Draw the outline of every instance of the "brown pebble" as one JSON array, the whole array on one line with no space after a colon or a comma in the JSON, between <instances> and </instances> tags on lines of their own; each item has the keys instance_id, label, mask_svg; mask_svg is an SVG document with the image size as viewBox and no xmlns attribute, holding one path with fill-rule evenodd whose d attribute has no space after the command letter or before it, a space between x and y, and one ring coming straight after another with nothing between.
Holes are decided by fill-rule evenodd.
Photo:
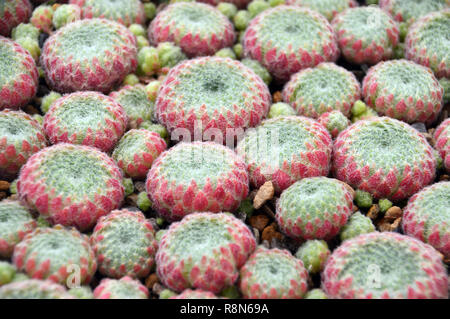
<instances>
[{"instance_id":1,"label":"brown pebble","mask_svg":"<svg viewBox=\"0 0 450 319\"><path fill-rule=\"evenodd\" d=\"M2 200L7 197L7 196L6 192L0 192L0 200Z\"/></svg>"},{"instance_id":2,"label":"brown pebble","mask_svg":"<svg viewBox=\"0 0 450 319\"><path fill-rule=\"evenodd\" d=\"M275 193L275 190L273 185L271 181L267 181L259 188L253 201L253 206L256 210L257 209L261 208L264 203L268 200L272 199Z\"/></svg>"},{"instance_id":3,"label":"brown pebble","mask_svg":"<svg viewBox=\"0 0 450 319\"><path fill-rule=\"evenodd\" d=\"M9 190L10 186L10 183L6 181L2 180L0 182L0 191L5 191Z\"/></svg>"},{"instance_id":4,"label":"brown pebble","mask_svg":"<svg viewBox=\"0 0 450 319\"><path fill-rule=\"evenodd\" d=\"M379 231L384 232L388 232L395 231L399 226L401 222L402 218L401 217L396 219L391 223L387 220L384 219L379 222L377 226L378 226Z\"/></svg>"},{"instance_id":5,"label":"brown pebble","mask_svg":"<svg viewBox=\"0 0 450 319\"><path fill-rule=\"evenodd\" d=\"M375 220L377 218L380 211L379 206L377 204L373 204L370 208L367 214L367 218L368 217L373 220Z\"/></svg>"},{"instance_id":6,"label":"brown pebble","mask_svg":"<svg viewBox=\"0 0 450 319\"><path fill-rule=\"evenodd\" d=\"M269 222L269 218L265 215L255 215L250 218L250 225L255 228L262 232Z\"/></svg>"},{"instance_id":7,"label":"brown pebble","mask_svg":"<svg viewBox=\"0 0 450 319\"><path fill-rule=\"evenodd\" d=\"M273 95L273 103L283 102L282 101L282 93L280 91L276 91Z\"/></svg>"},{"instance_id":8,"label":"brown pebble","mask_svg":"<svg viewBox=\"0 0 450 319\"><path fill-rule=\"evenodd\" d=\"M152 289L154 285L154 284L159 282L159 279L156 273L152 273L147 277L145 281L145 285L148 289Z\"/></svg>"},{"instance_id":9,"label":"brown pebble","mask_svg":"<svg viewBox=\"0 0 450 319\"><path fill-rule=\"evenodd\" d=\"M391 222L397 219L397 218L401 218L403 215L402 209L401 208L397 206L393 206L386 211L384 218L385 219Z\"/></svg>"},{"instance_id":10,"label":"brown pebble","mask_svg":"<svg viewBox=\"0 0 450 319\"><path fill-rule=\"evenodd\" d=\"M450 180L450 176L446 174L442 175L441 175L439 180L442 181L448 181Z\"/></svg>"},{"instance_id":11,"label":"brown pebble","mask_svg":"<svg viewBox=\"0 0 450 319\"><path fill-rule=\"evenodd\" d=\"M272 223L271 225L267 227L263 230L261 238L263 241L266 240L270 243L271 243L273 238L275 238L279 240L283 240L283 236L280 232L276 231L275 227Z\"/></svg>"}]
</instances>

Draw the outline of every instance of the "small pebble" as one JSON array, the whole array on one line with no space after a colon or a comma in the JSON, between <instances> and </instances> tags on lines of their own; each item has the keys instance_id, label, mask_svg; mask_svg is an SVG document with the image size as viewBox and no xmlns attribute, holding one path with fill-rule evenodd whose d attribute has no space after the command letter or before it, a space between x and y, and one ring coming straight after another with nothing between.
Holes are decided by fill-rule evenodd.
<instances>
[{"instance_id":1,"label":"small pebble","mask_svg":"<svg viewBox=\"0 0 450 319\"><path fill-rule=\"evenodd\" d=\"M269 218L265 215L255 215L250 218L250 225L255 228L262 232L269 222Z\"/></svg>"},{"instance_id":2,"label":"small pebble","mask_svg":"<svg viewBox=\"0 0 450 319\"><path fill-rule=\"evenodd\" d=\"M10 186L10 183L6 181L2 180L0 182L0 191L5 191L9 190Z\"/></svg>"},{"instance_id":3,"label":"small pebble","mask_svg":"<svg viewBox=\"0 0 450 319\"><path fill-rule=\"evenodd\" d=\"M261 186L257 192L253 201L253 206L256 210L257 209L261 208L264 203L269 200L273 198L275 191L274 187L271 181L267 181Z\"/></svg>"}]
</instances>

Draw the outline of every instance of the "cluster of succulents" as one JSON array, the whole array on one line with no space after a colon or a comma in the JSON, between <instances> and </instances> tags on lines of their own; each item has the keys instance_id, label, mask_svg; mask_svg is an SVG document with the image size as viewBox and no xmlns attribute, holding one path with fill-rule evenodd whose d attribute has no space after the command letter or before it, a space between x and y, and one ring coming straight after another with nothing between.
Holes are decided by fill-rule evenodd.
<instances>
[{"instance_id":1,"label":"cluster of succulents","mask_svg":"<svg viewBox=\"0 0 450 319\"><path fill-rule=\"evenodd\" d=\"M450 0L50 0L0 0L0 299L234 299L449 298L450 226L450 121L449 117L450 82L448 46Z\"/></svg>"},{"instance_id":2,"label":"cluster of succulents","mask_svg":"<svg viewBox=\"0 0 450 319\"><path fill-rule=\"evenodd\" d=\"M363 101L359 100L354 103L354 104L351 111L352 115L351 121L354 123L358 121L368 119L372 117L377 117L379 116L377 112L372 108L367 105L363 102Z\"/></svg>"},{"instance_id":3,"label":"cluster of succulents","mask_svg":"<svg viewBox=\"0 0 450 319\"><path fill-rule=\"evenodd\" d=\"M239 285L244 298L253 299L287 299L298 299L304 296L308 288L308 281L307 283L308 274L301 260L294 257L287 250L273 249L268 249L260 246L249 258L240 271L240 281Z\"/></svg>"},{"instance_id":4,"label":"cluster of succulents","mask_svg":"<svg viewBox=\"0 0 450 319\"><path fill-rule=\"evenodd\" d=\"M138 24L144 24L146 19L144 7L140 0L113 0L115 1L107 0L70 0L70 4L75 5L81 8L81 15L83 19L100 18L104 18L116 21L127 26L135 23Z\"/></svg>"},{"instance_id":5,"label":"cluster of succulents","mask_svg":"<svg viewBox=\"0 0 450 319\"><path fill-rule=\"evenodd\" d=\"M413 238L395 233L384 233L374 232L351 239L346 241L334 251L330 257L322 274L322 286L329 298L408 298L412 299L423 298L448 298L447 275L440 254L430 246L423 243Z\"/></svg>"},{"instance_id":6,"label":"cluster of succulents","mask_svg":"<svg viewBox=\"0 0 450 319\"><path fill-rule=\"evenodd\" d=\"M41 49L39 45L39 38L41 34L41 31L30 23L21 23L16 27L12 30L11 37L14 41L24 48L29 53L30 53L34 60L38 61L41 53Z\"/></svg>"},{"instance_id":7,"label":"cluster of succulents","mask_svg":"<svg viewBox=\"0 0 450 319\"><path fill-rule=\"evenodd\" d=\"M330 251L326 242L327 241L315 239L313 240L308 240L300 246L295 255L298 259L302 260L304 266L308 271L308 272L313 274L320 273L323 269L327 260L330 255Z\"/></svg>"},{"instance_id":8,"label":"cluster of succulents","mask_svg":"<svg viewBox=\"0 0 450 319\"><path fill-rule=\"evenodd\" d=\"M95 299L147 299L149 294L148 289L142 284L137 280L133 279L129 276L125 276L120 279L111 279L107 278L103 279L93 292Z\"/></svg>"},{"instance_id":9,"label":"cluster of succulents","mask_svg":"<svg viewBox=\"0 0 450 319\"><path fill-rule=\"evenodd\" d=\"M89 243L88 237L80 233L75 229L69 230L57 225L52 228L37 228L32 232L26 235L22 241L15 246L12 260L17 269L25 272L30 278L48 280L67 286L80 284L89 283L97 269L97 264L94 252ZM79 276L73 278L72 277L73 272ZM72 280L79 280L79 282L72 282Z\"/></svg>"},{"instance_id":10,"label":"cluster of succulents","mask_svg":"<svg viewBox=\"0 0 450 319\"><path fill-rule=\"evenodd\" d=\"M358 211L351 215L346 225L343 226L340 233L340 237L341 241L344 241L358 236L364 234L370 233L375 231L375 227L372 222L372 220Z\"/></svg>"},{"instance_id":11,"label":"cluster of succulents","mask_svg":"<svg viewBox=\"0 0 450 319\"><path fill-rule=\"evenodd\" d=\"M281 116L293 116L297 114L295 110L287 103L282 102L278 102L271 105L269 112L267 116L269 119Z\"/></svg>"},{"instance_id":12,"label":"cluster of succulents","mask_svg":"<svg viewBox=\"0 0 450 319\"><path fill-rule=\"evenodd\" d=\"M32 6L29 0L3 0L0 12L0 36L9 36L12 29L21 23L25 23L31 15L32 11Z\"/></svg>"},{"instance_id":13,"label":"cluster of succulents","mask_svg":"<svg viewBox=\"0 0 450 319\"><path fill-rule=\"evenodd\" d=\"M44 45L41 57L41 64L44 70L47 82L52 89L61 92L68 93L76 91L100 91L104 93L109 93L115 85L120 84L126 75L134 71L137 66L137 55L136 38L125 26L110 20L96 18L80 20L67 24L51 35Z\"/></svg>"},{"instance_id":14,"label":"cluster of succulents","mask_svg":"<svg viewBox=\"0 0 450 319\"><path fill-rule=\"evenodd\" d=\"M267 181L271 181L278 194L301 178L317 176L327 176L330 168L332 141L328 131L318 122L310 118L295 116L282 116L265 121L255 129L248 131L243 139L238 143L236 151L244 160L248 168L251 183L255 188L259 188Z\"/></svg>"},{"instance_id":15,"label":"cluster of succulents","mask_svg":"<svg viewBox=\"0 0 450 319\"><path fill-rule=\"evenodd\" d=\"M35 8L32 13L30 20L30 23L41 31L49 34L52 30L53 26L53 17L54 11L52 6L43 4Z\"/></svg>"},{"instance_id":16,"label":"cluster of succulents","mask_svg":"<svg viewBox=\"0 0 450 319\"><path fill-rule=\"evenodd\" d=\"M24 49L18 44L10 39L0 36L0 111L6 108L17 109L23 106L31 100L35 95L37 91L38 81L38 71L34 60L30 53Z\"/></svg>"},{"instance_id":17,"label":"cluster of succulents","mask_svg":"<svg viewBox=\"0 0 450 319\"><path fill-rule=\"evenodd\" d=\"M112 153L112 157L120 168L124 171L127 176L138 179L145 179L154 161L166 148L166 143L158 133L143 129L132 129L125 134L119 142Z\"/></svg>"},{"instance_id":18,"label":"cluster of succulents","mask_svg":"<svg viewBox=\"0 0 450 319\"><path fill-rule=\"evenodd\" d=\"M81 230L85 230L93 227L98 218L120 207L124 196L124 188L122 184L122 173L113 160L104 153L92 147L62 143L54 146L45 148L32 156L22 168L17 183L17 189L19 197L42 216L54 224L60 224L66 226L75 226Z\"/></svg>"},{"instance_id":19,"label":"cluster of succulents","mask_svg":"<svg viewBox=\"0 0 450 319\"><path fill-rule=\"evenodd\" d=\"M405 50L406 54L406 58L420 64L432 69L435 74L438 78L450 78L450 58L448 54L447 36L450 31L450 9L446 9L441 11L431 13L421 18L409 28L405 42L406 46Z\"/></svg>"},{"instance_id":20,"label":"cluster of succulents","mask_svg":"<svg viewBox=\"0 0 450 319\"><path fill-rule=\"evenodd\" d=\"M226 58L214 57L202 57L195 59L184 61L171 69L160 86L155 104L155 118L172 133L177 134L176 138L201 139L205 140L213 138L224 144L231 139L233 143L235 138L231 129L242 129L257 126L268 113L271 102L270 92L260 77L240 62ZM192 136L185 137L184 129L188 129Z\"/></svg>"},{"instance_id":21,"label":"cluster of succulents","mask_svg":"<svg viewBox=\"0 0 450 319\"><path fill-rule=\"evenodd\" d=\"M55 29L58 29L64 26L69 23L74 22L81 19L81 10L79 6L71 4L64 4L60 6L54 11L52 19L52 23Z\"/></svg>"},{"instance_id":22,"label":"cluster of succulents","mask_svg":"<svg viewBox=\"0 0 450 319\"><path fill-rule=\"evenodd\" d=\"M324 113L318 118L318 122L322 124L329 132L333 138L337 137L339 133L346 129L350 124L349 120L342 112L338 110L334 110L334 111Z\"/></svg>"},{"instance_id":23,"label":"cluster of succulents","mask_svg":"<svg viewBox=\"0 0 450 319\"><path fill-rule=\"evenodd\" d=\"M433 181L435 176L437 163L433 149L428 143L424 136L412 127L405 123L388 117L375 117L366 120L358 121L342 132L337 138L334 144L333 169L335 176L353 187L370 193L376 198L388 198L394 200L401 200L409 197Z\"/></svg>"},{"instance_id":24,"label":"cluster of succulents","mask_svg":"<svg viewBox=\"0 0 450 319\"><path fill-rule=\"evenodd\" d=\"M170 5L158 14L151 23L148 31L150 40L153 44L157 44L161 42L173 42L180 46L189 57L211 55L222 48L231 46L234 42L235 36L233 25L220 11L210 5L194 2L178 2Z\"/></svg>"},{"instance_id":25,"label":"cluster of succulents","mask_svg":"<svg viewBox=\"0 0 450 319\"><path fill-rule=\"evenodd\" d=\"M336 110L341 111L344 115L348 117L352 107L355 102L360 99L361 89L359 82L353 74L345 69L332 63L323 63L313 68L308 68L301 71L292 76L290 80L285 86L282 93L284 102L288 103L296 110L299 115L316 118L324 113Z\"/></svg>"},{"instance_id":26,"label":"cluster of succulents","mask_svg":"<svg viewBox=\"0 0 450 319\"><path fill-rule=\"evenodd\" d=\"M155 232L152 225L141 212L136 212L124 209L114 211L107 215L100 218L94 229L90 238L92 247L97 257L99 272L107 276L114 278L121 278L125 276L136 278L144 277L148 275L154 263L155 254L157 249L157 244L155 238Z\"/></svg>"},{"instance_id":27,"label":"cluster of succulents","mask_svg":"<svg viewBox=\"0 0 450 319\"><path fill-rule=\"evenodd\" d=\"M321 14L307 8L281 5L264 11L253 19L246 29L243 41L245 54L258 61L279 81L286 81L293 74L305 68L312 67L322 62L336 61L339 55L339 51L336 37L330 24Z\"/></svg>"},{"instance_id":28,"label":"cluster of succulents","mask_svg":"<svg viewBox=\"0 0 450 319\"><path fill-rule=\"evenodd\" d=\"M109 152L121 138L127 127L128 118L123 106L112 98L97 92L87 92L77 92L65 95L53 103L44 118L43 128L49 140L52 144L63 143L68 143L95 147L105 152Z\"/></svg>"},{"instance_id":29,"label":"cluster of succulents","mask_svg":"<svg viewBox=\"0 0 450 319\"><path fill-rule=\"evenodd\" d=\"M338 180L332 179L325 177L313 177L311 178L305 178L293 184L282 193L276 204L276 218L279 225L283 232L290 237L296 238L313 239L332 239L346 223L353 211L353 193L350 187Z\"/></svg>"},{"instance_id":30,"label":"cluster of succulents","mask_svg":"<svg viewBox=\"0 0 450 319\"><path fill-rule=\"evenodd\" d=\"M169 220L179 220L190 213L199 212L232 212L236 210L242 201L247 197L249 189L249 179L245 164L242 159L227 147L211 142L194 142L192 143L180 143L160 155L153 164L147 176L146 189L153 203L154 207L161 215Z\"/></svg>"},{"instance_id":31,"label":"cluster of succulents","mask_svg":"<svg viewBox=\"0 0 450 319\"><path fill-rule=\"evenodd\" d=\"M156 255L157 272L160 279L168 288L180 292L188 288L196 288L218 293L228 286L234 285L239 276L239 270L246 262L255 249L256 245L254 236L243 222L231 215L223 213L195 213L187 216L179 222L171 224L169 229L163 236L159 244L159 248Z\"/></svg>"},{"instance_id":32,"label":"cluster of succulents","mask_svg":"<svg viewBox=\"0 0 450 319\"><path fill-rule=\"evenodd\" d=\"M147 93L146 87L140 83L135 85L127 85L123 87L119 90L111 93L110 96L120 104L123 108L128 118L128 127L134 129L138 128L143 122L151 121L153 117L154 102L149 99Z\"/></svg>"},{"instance_id":33,"label":"cluster of succulents","mask_svg":"<svg viewBox=\"0 0 450 319\"><path fill-rule=\"evenodd\" d=\"M47 143L45 135L39 123L28 114L24 112L5 109L6 110L0 111L0 177L10 179L14 179L21 168L33 154L46 147Z\"/></svg>"},{"instance_id":34,"label":"cluster of succulents","mask_svg":"<svg viewBox=\"0 0 450 319\"><path fill-rule=\"evenodd\" d=\"M180 47L171 42L161 42L155 47L145 46L140 49L138 53L138 65L137 74L146 76L159 75L163 75L167 74L169 70L179 63L187 58ZM160 81L152 81L147 85L147 89L158 84L160 85ZM156 95L153 100L153 102L156 98Z\"/></svg>"},{"instance_id":35,"label":"cluster of succulents","mask_svg":"<svg viewBox=\"0 0 450 319\"><path fill-rule=\"evenodd\" d=\"M346 10L335 17L332 22L333 27L337 35L337 40L343 56L349 61L356 64L375 64L383 60L390 59L399 40L399 28L397 23L393 20L391 16L379 8L370 6L371 7L363 7L353 8Z\"/></svg>"},{"instance_id":36,"label":"cluster of succulents","mask_svg":"<svg viewBox=\"0 0 450 319\"><path fill-rule=\"evenodd\" d=\"M427 187L410 198L407 206L405 207L402 226L405 234L416 238L428 243L441 252L448 258L450 254L450 182L440 182Z\"/></svg>"},{"instance_id":37,"label":"cluster of succulents","mask_svg":"<svg viewBox=\"0 0 450 319\"><path fill-rule=\"evenodd\" d=\"M440 114L442 107L442 98L444 93L443 89L431 70L427 68L410 61L404 60L394 60L379 63L370 69L364 79L362 90L365 101L371 107L380 115L386 115L409 123L422 122L429 124L433 123Z\"/></svg>"}]
</instances>

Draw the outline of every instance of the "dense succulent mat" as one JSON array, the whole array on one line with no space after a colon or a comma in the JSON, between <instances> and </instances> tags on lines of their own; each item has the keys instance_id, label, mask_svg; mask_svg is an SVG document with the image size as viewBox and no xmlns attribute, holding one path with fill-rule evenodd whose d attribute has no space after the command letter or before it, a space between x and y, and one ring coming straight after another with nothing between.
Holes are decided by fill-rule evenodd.
<instances>
[{"instance_id":1,"label":"dense succulent mat","mask_svg":"<svg viewBox=\"0 0 450 319\"><path fill-rule=\"evenodd\" d=\"M0 111L6 108L17 109L23 106L31 100L35 95L37 91L38 77L38 71L35 62L29 52L21 47L19 44L11 40L0 35Z\"/></svg>"},{"instance_id":2,"label":"dense succulent mat","mask_svg":"<svg viewBox=\"0 0 450 319\"><path fill-rule=\"evenodd\" d=\"M6 109L0 112L0 177L9 179L15 177L21 168L33 154L46 147L47 145L45 134L40 124L27 113L20 111L13 111Z\"/></svg>"},{"instance_id":3,"label":"dense succulent mat","mask_svg":"<svg viewBox=\"0 0 450 319\"><path fill-rule=\"evenodd\" d=\"M126 75L137 68L137 56L136 39L126 27L118 23L104 19L86 19L67 24L52 35L45 43L41 57L41 61L48 84L54 90L65 93L90 90L108 93L116 85L120 84Z\"/></svg>"},{"instance_id":4,"label":"dense succulent mat","mask_svg":"<svg viewBox=\"0 0 450 319\"><path fill-rule=\"evenodd\" d=\"M187 288L195 288L202 289L217 293L228 286L233 285L238 278L238 272L255 248L255 240L252 234L245 224L234 216L222 213L196 213L187 216L182 221L173 223L161 239L156 257L157 272L163 283L175 291L182 291Z\"/></svg>"},{"instance_id":5,"label":"dense succulent mat","mask_svg":"<svg viewBox=\"0 0 450 319\"><path fill-rule=\"evenodd\" d=\"M341 111L345 116L349 117L352 106L355 102L360 99L361 90L359 82L352 73L332 63L322 63L313 68L308 68L301 71L292 76L290 80L285 86L282 93L284 101L290 104L296 110L299 115L315 118L317 118L324 113L336 110Z\"/></svg>"},{"instance_id":6,"label":"dense succulent mat","mask_svg":"<svg viewBox=\"0 0 450 319\"><path fill-rule=\"evenodd\" d=\"M280 193L298 180L308 177L319 176L325 176L329 174L332 146L332 141L329 134L322 125L310 118L295 116L283 116L265 121L254 130L248 131L243 139L238 143L236 151L244 160L247 165L251 182L254 187L258 188L268 181L272 182L276 191Z\"/></svg>"},{"instance_id":7,"label":"dense succulent mat","mask_svg":"<svg viewBox=\"0 0 450 319\"><path fill-rule=\"evenodd\" d=\"M432 148L422 134L406 123L387 117L378 117L356 122L339 135L334 144L333 170L336 177L354 187L368 192L377 198L389 198L395 200L401 200L407 198L432 182L436 173L436 156Z\"/></svg>"},{"instance_id":8,"label":"dense succulent mat","mask_svg":"<svg viewBox=\"0 0 450 319\"><path fill-rule=\"evenodd\" d=\"M349 9L337 15L332 21L332 25L336 33L339 46L343 56L350 62L357 64L375 64L383 60L389 59L393 56L394 50L399 40L399 27L392 17L377 7L360 7Z\"/></svg>"},{"instance_id":9,"label":"dense succulent mat","mask_svg":"<svg viewBox=\"0 0 450 319\"><path fill-rule=\"evenodd\" d=\"M200 138L207 139L208 135L207 130L211 128L210 133L217 139L217 128L220 132L223 144L227 143L233 131L228 129L242 129L257 126L266 115L269 109L271 98L269 90L259 76L240 62L228 58L212 57L203 57L183 62L171 69L161 85L155 104L155 116L158 121L167 127L170 132L182 135L173 138L181 138L185 132L177 129L187 128L195 139L195 130L200 130ZM231 136L233 143L235 136Z\"/></svg>"},{"instance_id":10,"label":"dense succulent mat","mask_svg":"<svg viewBox=\"0 0 450 319\"><path fill-rule=\"evenodd\" d=\"M83 19L84 18L105 18L116 21L128 26L134 23L141 24L145 24L145 13L143 4L138 0L70 0L70 4L78 5L81 9Z\"/></svg>"},{"instance_id":11,"label":"dense succulent mat","mask_svg":"<svg viewBox=\"0 0 450 319\"><path fill-rule=\"evenodd\" d=\"M394 233L376 233L359 236L345 242L332 253L323 272L322 283L327 295L332 298L413 298L448 298L447 288L448 282L446 271L439 254L430 246L410 237Z\"/></svg>"},{"instance_id":12,"label":"dense succulent mat","mask_svg":"<svg viewBox=\"0 0 450 319\"><path fill-rule=\"evenodd\" d=\"M12 29L18 25L27 21L31 15L32 9L31 4L29 0L4 0L1 7L0 14L0 35L5 36L9 36Z\"/></svg>"},{"instance_id":13,"label":"dense succulent mat","mask_svg":"<svg viewBox=\"0 0 450 319\"><path fill-rule=\"evenodd\" d=\"M211 6L194 2L181 2L170 5L165 9L159 13L150 25L148 31L150 40L156 44L163 42L173 42L180 46L187 55L191 57L207 55L211 55L222 48L231 46L235 40L235 36L233 26L229 20L219 11Z\"/></svg>"},{"instance_id":14,"label":"dense succulent mat","mask_svg":"<svg viewBox=\"0 0 450 319\"><path fill-rule=\"evenodd\" d=\"M407 58L432 69L438 78L450 78L450 58L448 54L448 49L447 38L450 28L450 8L448 9L431 13L419 19L416 23L412 25L407 34L405 42L406 46L406 58Z\"/></svg>"},{"instance_id":15,"label":"dense succulent mat","mask_svg":"<svg viewBox=\"0 0 450 319\"><path fill-rule=\"evenodd\" d=\"M335 299L348 298L448 298L448 266L450 262L450 151L449 0L129 0L0 0L0 298L65 299L226 299L255 298Z\"/></svg>"},{"instance_id":16,"label":"dense succulent mat","mask_svg":"<svg viewBox=\"0 0 450 319\"><path fill-rule=\"evenodd\" d=\"M375 109L380 115L384 115L404 121L408 123L423 122L430 124L434 122L440 114L442 107L443 89L431 70L413 62L405 60L394 60L379 63L370 69L363 81L362 93L368 105Z\"/></svg>"},{"instance_id":17,"label":"dense succulent mat","mask_svg":"<svg viewBox=\"0 0 450 319\"><path fill-rule=\"evenodd\" d=\"M120 206L124 196L124 188L122 184L122 173L112 159L95 148L62 143L45 149L33 155L21 170L17 185L19 197L42 216L47 219L53 224L61 224L65 226L75 226L82 230L92 228L99 217L107 214Z\"/></svg>"},{"instance_id":18,"label":"dense succulent mat","mask_svg":"<svg viewBox=\"0 0 450 319\"><path fill-rule=\"evenodd\" d=\"M243 42L245 54L257 60L269 70L273 76L281 81L287 81L291 75L302 69L314 66L322 62L335 61L339 55L336 37L331 26L326 19L315 11L306 8L293 6L279 6L265 11L252 20L245 32Z\"/></svg>"},{"instance_id":19,"label":"dense succulent mat","mask_svg":"<svg viewBox=\"0 0 450 319\"><path fill-rule=\"evenodd\" d=\"M147 176L146 189L157 211L170 221L179 220L192 212L218 212L227 211L234 212L242 201L248 195L249 183L248 175L243 160L227 147L211 142L195 142L191 143L181 143L165 152L154 163Z\"/></svg>"}]
</instances>

